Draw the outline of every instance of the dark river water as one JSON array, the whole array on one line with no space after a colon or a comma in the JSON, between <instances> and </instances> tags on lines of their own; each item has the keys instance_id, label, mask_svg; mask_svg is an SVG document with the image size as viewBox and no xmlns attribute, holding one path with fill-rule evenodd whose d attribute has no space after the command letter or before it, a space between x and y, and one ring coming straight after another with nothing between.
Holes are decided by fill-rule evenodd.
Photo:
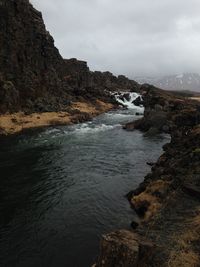
<instances>
[{"instance_id":1,"label":"dark river water","mask_svg":"<svg viewBox=\"0 0 200 267\"><path fill-rule=\"evenodd\" d=\"M155 161L161 153L163 144L170 140L166 135L152 138L145 137L139 131L127 132L121 128L121 124L133 120L134 116L130 110L118 110L100 116L90 122L72 126L50 128L39 132L29 133L18 136L0 140L0 251L0 267L89 267L94 262L98 252L99 240L101 235L115 229L128 228L135 215L124 195L137 186L150 169L146 164L147 161Z\"/></svg>"}]
</instances>

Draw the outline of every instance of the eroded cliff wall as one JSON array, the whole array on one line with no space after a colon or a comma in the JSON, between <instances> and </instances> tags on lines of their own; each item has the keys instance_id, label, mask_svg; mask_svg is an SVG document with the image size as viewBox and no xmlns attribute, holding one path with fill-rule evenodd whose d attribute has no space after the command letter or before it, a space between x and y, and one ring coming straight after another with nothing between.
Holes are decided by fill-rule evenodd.
<instances>
[{"instance_id":1,"label":"eroded cliff wall","mask_svg":"<svg viewBox=\"0 0 200 267\"><path fill-rule=\"evenodd\" d=\"M46 29L41 12L37 11L28 0L1 0L0 3L0 112L2 113L22 110L35 111L49 111L60 110L69 105L71 101L80 96L88 98L97 96L106 97L105 90L137 90L139 85L135 82L130 80L123 76L116 77L108 72L91 72L88 67L86 62L75 59L64 60L55 46L53 38Z\"/></svg>"}]
</instances>

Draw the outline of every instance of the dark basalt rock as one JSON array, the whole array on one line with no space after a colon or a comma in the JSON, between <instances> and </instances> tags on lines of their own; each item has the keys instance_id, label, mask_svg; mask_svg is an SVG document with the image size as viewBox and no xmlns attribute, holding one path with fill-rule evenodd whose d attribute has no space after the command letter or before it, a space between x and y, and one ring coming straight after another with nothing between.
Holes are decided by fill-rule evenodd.
<instances>
[{"instance_id":1,"label":"dark basalt rock","mask_svg":"<svg viewBox=\"0 0 200 267\"><path fill-rule=\"evenodd\" d=\"M138 206L132 205L132 207L139 217L143 218L148 209L148 208L150 205L149 201L145 200L141 202L137 205Z\"/></svg>"},{"instance_id":2,"label":"dark basalt rock","mask_svg":"<svg viewBox=\"0 0 200 267\"><path fill-rule=\"evenodd\" d=\"M125 230L121 230L105 235L103 235L100 246L100 255L97 263L93 266L100 267L126 267L141 266L145 266L144 263L146 258L150 258L153 253L154 249L153 243L140 237L139 235L129 231Z\"/></svg>"},{"instance_id":3,"label":"dark basalt rock","mask_svg":"<svg viewBox=\"0 0 200 267\"><path fill-rule=\"evenodd\" d=\"M3 81L0 77L0 105L3 112L5 112L9 110L11 111L13 110L14 112L14 109L18 103L19 101L19 93L16 89L12 82L8 81Z\"/></svg>"},{"instance_id":4,"label":"dark basalt rock","mask_svg":"<svg viewBox=\"0 0 200 267\"><path fill-rule=\"evenodd\" d=\"M152 136L156 135L160 133L159 128L155 127L150 127L148 131L146 132L144 136Z\"/></svg>"},{"instance_id":5,"label":"dark basalt rock","mask_svg":"<svg viewBox=\"0 0 200 267\"><path fill-rule=\"evenodd\" d=\"M134 220L132 223L135 233L144 236L153 242L156 246L153 251L153 255L147 253L148 249L143 254L143 261L136 262L131 266L166 266L170 263L171 266L185 266L185 260L188 260L188 266L199 266L200 235L199 222L200 214L199 210L200 190L200 130L200 103L181 98L177 98L165 91L146 85L142 86L146 110L143 118L137 121L125 125L125 129L132 130L139 129L148 134L152 132L157 133L168 132L171 136L171 142L163 146L164 152L156 163L148 163L152 167L151 172L145 177L143 182L134 190L129 192L126 196L139 219L139 225ZM123 256L121 263L118 256L122 252L121 243L123 236L117 235L111 250L106 246L102 247L103 253L105 261L115 258L120 265L118 266L129 266ZM188 255L194 255L195 259L195 263L191 263L189 256L183 259L183 254ZM126 238L126 233L122 233Z\"/></svg>"},{"instance_id":6,"label":"dark basalt rock","mask_svg":"<svg viewBox=\"0 0 200 267\"><path fill-rule=\"evenodd\" d=\"M162 122L157 123L160 132L169 132L171 135L171 142L163 147L164 153L155 164L148 164L152 166L151 173L146 176L143 183L141 183L137 189L128 193L128 198L137 215L142 218L142 222L136 229L137 232L142 233L156 243L157 247L154 254L153 259L148 259L145 266L166 266L166 262L172 261L172 266L177 266L171 257L172 253L176 253L178 259L184 267L184 261L181 262L182 258L182 253L188 253L188 250L195 255L199 255L198 252L200 247L199 236L199 227L195 227L195 223L198 219L199 213L198 209L200 197L199 167L200 157L200 134L199 103L193 102L186 99L177 99L158 89L156 96L156 90L152 89L146 97L146 111L143 119L131 124L129 123L128 127L142 129L147 133L151 131L154 120L158 114L166 113L167 123L161 128ZM188 234L188 244L185 248L179 247L180 242L185 242L184 236ZM155 99L162 101L155 105ZM165 99L167 99L167 106L163 105ZM194 233L190 235L190 227ZM195 266L200 265L198 259ZM197 242L193 243L194 238Z\"/></svg>"},{"instance_id":7,"label":"dark basalt rock","mask_svg":"<svg viewBox=\"0 0 200 267\"><path fill-rule=\"evenodd\" d=\"M139 223L135 221L132 221L131 223L131 227L135 230L139 225Z\"/></svg>"},{"instance_id":8,"label":"dark basalt rock","mask_svg":"<svg viewBox=\"0 0 200 267\"><path fill-rule=\"evenodd\" d=\"M184 127L191 127L200 123L200 116L198 111L199 105L186 100L180 97L176 97L172 94L163 90L154 87L146 84L141 86L141 88L143 95L145 110L143 118L139 120L131 122L124 126L124 129L131 130L138 129L146 132L146 135L152 135L163 132L166 133L171 133L179 135L178 129L184 125Z\"/></svg>"},{"instance_id":9,"label":"dark basalt rock","mask_svg":"<svg viewBox=\"0 0 200 267\"><path fill-rule=\"evenodd\" d=\"M45 27L41 12L37 11L28 0L1 0L0 5L0 101L0 113L11 112L22 110L26 112L37 112L63 110L72 101L79 100L80 96L87 100L92 100L92 98L98 98L107 101L111 101L108 91L125 91L130 90L139 91L139 85L135 82L121 75L117 77L109 72L91 72L87 66L87 62L78 60L76 58L70 59L63 59L58 50L54 45L54 40Z\"/></svg>"},{"instance_id":10,"label":"dark basalt rock","mask_svg":"<svg viewBox=\"0 0 200 267\"><path fill-rule=\"evenodd\" d=\"M137 106L140 106L144 104L144 102L141 98L140 96L136 98L132 103Z\"/></svg>"},{"instance_id":11,"label":"dark basalt rock","mask_svg":"<svg viewBox=\"0 0 200 267\"><path fill-rule=\"evenodd\" d=\"M123 98L128 101L130 101L130 98L131 100L130 94L126 93L124 95L123 93Z\"/></svg>"},{"instance_id":12,"label":"dark basalt rock","mask_svg":"<svg viewBox=\"0 0 200 267\"><path fill-rule=\"evenodd\" d=\"M135 115L138 116L143 116L143 114L138 112L136 112Z\"/></svg>"},{"instance_id":13,"label":"dark basalt rock","mask_svg":"<svg viewBox=\"0 0 200 267\"><path fill-rule=\"evenodd\" d=\"M54 41L45 28L41 13L33 8L29 1L23 0L2 0L0 7L0 22L1 26L0 31L0 73L3 80L11 82L19 98L15 97L16 104L12 107L18 111L20 107L24 107L29 99L30 100L34 101L39 97L48 97L48 95L58 96L62 89L61 80L63 72L62 69L63 61L58 51L54 46ZM3 101L8 107L7 111L12 111L9 107L11 103L8 98ZM2 105L0 105L0 111L4 112Z\"/></svg>"},{"instance_id":14,"label":"dark basalt rock","mask_svg":"<svg viewBox=\"0 0 200 267\"><path fill-rule=\"evenodd\" d=\"M147 165L152 167L157 163L150 162L146 162Z\"/></svg>"},{"instance_id":15,"label":"dark basalt rock","mask_svg":"<svg viewBox=\"0 0 200 267\"><path fill-rule=\"evenodd\" d=\"M183 191L190 195L190 196L198 199L199 201L200 199L200 190L199 186L195 185L191 183L184 183L182 187Z\"/></svg>"}]
</instances>

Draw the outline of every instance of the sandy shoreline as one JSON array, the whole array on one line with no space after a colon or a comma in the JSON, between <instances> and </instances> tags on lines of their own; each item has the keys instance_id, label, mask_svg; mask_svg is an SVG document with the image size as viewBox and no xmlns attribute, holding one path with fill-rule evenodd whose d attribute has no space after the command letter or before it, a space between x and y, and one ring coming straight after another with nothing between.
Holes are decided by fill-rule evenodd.
<instances>
[{"instance_id":1,"label":"sandy shoreline","mask_svg":"<svg viewBox=\"0 0 200 267\"><path fill-rule=\"evenodd\" d=\"M76 102L72 104L71 109L72 112L62 112L64 111L56 112L33 113L29 115L25 115L23 112L19 112L11 114L6 114L0 115L0 135L10 135L19 133L24 130L37 128L50 126L53 125L69 125L75 123L84 121L101 114L110 110L114 107L112 104L108 103L98 100L94 103L84 102Z\"/></svg>"}]
</instances>

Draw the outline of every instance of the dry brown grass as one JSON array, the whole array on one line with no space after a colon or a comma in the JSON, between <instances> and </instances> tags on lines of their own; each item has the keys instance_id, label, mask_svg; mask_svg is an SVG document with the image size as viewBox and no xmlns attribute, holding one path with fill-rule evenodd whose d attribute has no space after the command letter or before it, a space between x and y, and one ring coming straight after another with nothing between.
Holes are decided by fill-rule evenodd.
<instances>
[{"instance_id":1,"label":"dry brown grass","mask_svg":"<svg viewBox=\"0 0 200 267\"><path fill-rule=\"evenodd\" d=\"M131 202L136 209L138 209L143 206L147 204L148 203L147 211L146 211L144 216L143 221L146 221L150 219L157 211L160 208L161 204L159 202L157 197L151 195L151 194L144 192L142 192L142 193L138 195L133 197L131 201Z\"/></svg>"},{"instance_id":2,"label":"dry brown grass","mask_svg":"<svg viewBox=\"0 0 200 267\"><path fill-rule=\"evenodd\" d=\"M171 255L171 257L169 261L167 266L170 267L199 267L199 257L196 252L195 254L193 251L179 251L181 252L174 251Z\"/></svg>"},{"instance_id":3,"label":"dry brown grass","mask_svg":"<svg viewBox=\"0 0 200 267\"><path fill-rule=\"evenodd\" d=\"M195 251L194 252L193 244L191 244L195 241L199 241L200 239L200 210L197 211L198 214L186 222L187 227L185 232L180 235L174 235L174 239L177 244L175 249L171 252L168 264L169 267L199 267L200 265L200 256L199 252Z\"/></svg>"},{"instance_id":4,"label":"dry brown grass","mask_svg":"<svg viewBox=\"0 0 200 267\"><path fill-rule=\"evenodd\" d=\"M72 109L79 110L81 112L87 113L94 114L96 113L96 109L95 106L90 103L82 102L76 102L72 104Z\"/></svg>"},{"instance_id":5,"label":"dry brown grass","mask_svg":"<svg viewBox=\"0 0 200 267\"><path fill-rule=\"evenodd\" d=\"M0 115L0 127L5 134L12 134L17 133L25 129L40 127L47 126L57 123L58 124L69 124L70 122L70 118L68 113L66 112L52 112L38 113L34 113L30 115L26 115L21 112L20 112L12 114Z\"/></svg>"},{"instance_id":6,"label":"dry brown grass","mask_svg":"<svg viewBox=\"0 0 200 267\"><path fill-rule=\"evenodd\" d=\"M71 123L74 118L75 117L67 112L51 112L37 113L33 113L29 115L25 115L22 111L17 113L0 115L0 128L2 133L6 135L13 134L20 132L25 129L28 129L48 126L53 125L62 125L66 124L67 125ZM112 109L113 105L111 104L102 102L97 100L97 103L77 102L72 104L72 109L81 111L79 112L87 113L94 116Z\"/></svg>"},{"instance_id":7,"label":"dry brown grass","mask_svg":"<svg viewBox=\"0 0 200 267\"><path fill-rule=\"evenodd\" d=\"M164 192L169 186L171 182L169 181L167 181L159 179L160 180L152 181L146 189L146 192L151 193L151 194L156 192L160 192L161 194L164 193Z\"/></svg>"},{"instance_id":8,"label":"dry brown grass","mask_svg":"<svg viewBox=\"0 0 200 267\"><path fill-rule=\"evenodd\" d=\"M134 196L131 200L131 202L136 209L140 208L142 205L146 205L148 203L147 211L146 211L144 216L143 221L147 221L155 215L160 208L161 206L161 200L160 195L161 197L165 193L168 188L171 182L162 180L156 180L158 181L153 181L147 186L146 190L138 195Z\"/></svg>"},{"instance_id":9,"label":"dry brown grass","mask_svg":"<svg viewBox=\"0 0 200 267\"><path fill-rule=\"evenodd\" d=\"M96 103L82 102L74 102L72 105L72 109L79 110L81 112L92 114L96 115L100 113L98 112L105 112L113 108L113 105L109 103L106 103L100 100L95 100Z\"/></svg>"}]
</instances>

